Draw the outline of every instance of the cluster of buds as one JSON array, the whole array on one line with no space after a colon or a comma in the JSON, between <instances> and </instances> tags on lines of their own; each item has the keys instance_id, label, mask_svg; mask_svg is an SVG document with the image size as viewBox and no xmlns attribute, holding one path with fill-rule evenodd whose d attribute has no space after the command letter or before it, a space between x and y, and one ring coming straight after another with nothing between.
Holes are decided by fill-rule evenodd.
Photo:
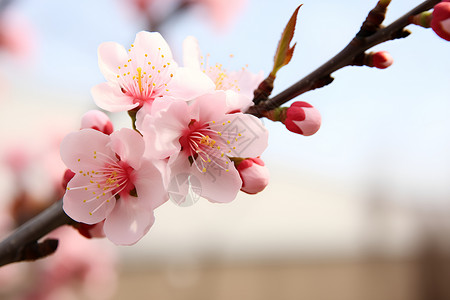
<instances>
[{"instance_id":1,"label":"cluster of buds","mask_svg":"<svg viewBox=\"0 0 450 300\"><path fill-rule=\"evenodd\" d=\"M434 6L432 13L428 11L411 17L410 20L411 23L417 25L427 28L431 28L437 35L445 40L450 41L450 0L444 0Z\"/></svg>"}]
</instances>

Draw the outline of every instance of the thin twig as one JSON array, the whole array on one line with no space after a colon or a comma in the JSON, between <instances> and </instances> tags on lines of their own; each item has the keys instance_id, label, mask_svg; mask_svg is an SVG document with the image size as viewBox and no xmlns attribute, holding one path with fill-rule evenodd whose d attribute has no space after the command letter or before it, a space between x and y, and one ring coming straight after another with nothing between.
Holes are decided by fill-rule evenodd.
<instances>
[{"instance_id":1,"label":"thin twig","mask_svg":"<svg viewBox=\"0 0 450 300\"><path fill-rule=\"evenodd\" d=\"M304 93L324 86L332 82L331 74L338 70L347 66L351 65L355 58L374 46L400 37L405 27L411 23L407 20L410 16L415 15L432 8L441 0L427 0L422 3L398 19L388 26L379 30L372 35L364 38L359 37L355 37L343 50L305 77L282 92L270 99L261 102L257 105L252 106L245 112L259 117L263 117L265 113L278 107L296 97Z\"/></svg>"}]
</instances>

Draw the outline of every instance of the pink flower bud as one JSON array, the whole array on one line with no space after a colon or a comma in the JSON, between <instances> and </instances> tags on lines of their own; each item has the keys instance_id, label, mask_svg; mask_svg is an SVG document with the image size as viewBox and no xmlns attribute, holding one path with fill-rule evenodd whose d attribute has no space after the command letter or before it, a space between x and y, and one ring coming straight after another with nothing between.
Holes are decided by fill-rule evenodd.
<instances>
[{"instance_id":1,"label":"pink flower bud","mask_svg":"<svg viewBox=\"0 0 450 300\"><path fill-rule=\"evenodd\" d=\"M104 113L100 111L96 110L91 110L87 112L82 116L81 125L81 129L91 128L99 131L108 135L110 135L113 131L113 125L108 116Z\"/></svg>"},{"instance_id":2,"label":"pink flower bud","mask_svg":"<svg viewBox=\"0 0 450 300\"><path fill-rule=\"evenodd\" d=\"M438 3L438 4L434 6L434 10L432 14L431 27L438 36L450 42L450 2L448 1Z\"/></svg>"},{"instance_id":3,"label":"pink flower bud","mask_svg":"<svg viewBox=\"0 0 450 300\"><path fill-rule=\"evenodd\" d=\"M267 186L269 179L269 172L263 161L259 158L247 158L238 164L236 168L239 173L243 183L241 189L244 192L250 194L255 194L262 191Z\"/></svg>"},{"instance_id":4,"label":"pink flower bud","mask_svg":"<svg viewBox=\"0 0 450 300\"><path fill-rule=\"evenodd\" d=\"M315 133L319 130L321 123L321 116L318 110L308 103L300 101L298 101L291 104L291 106L287 109L286 114L286 118L283 122L288 130L292 132L300 134L305 136L309 136Z\"/></svg>"},{"instance_id":5,"label":"pink flower bud","mask_svg":"<svg viewBox=\"0 0 450 300\"><path fill-rule=\"evenodd\" d=\"M393 59L391 55L388 52L384 51L378 51L380 52L373 53L372 56L372 62L373 66L379 69L384 69L392 65L393 63Z\"/></svg>"}]
</instances>

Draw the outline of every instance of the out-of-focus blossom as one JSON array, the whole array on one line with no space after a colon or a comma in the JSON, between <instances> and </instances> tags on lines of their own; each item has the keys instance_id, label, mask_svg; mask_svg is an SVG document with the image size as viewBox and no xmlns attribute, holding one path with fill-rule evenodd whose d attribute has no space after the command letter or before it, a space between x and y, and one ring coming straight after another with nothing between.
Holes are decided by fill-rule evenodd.
<instances>
[{"instance_id":1,"label":"out-of-focus blossom","mask_svg":"<svg viewBox=\"0 0 450 300\"><path fill-rule=\"evenodd\" d=\"M136 11L144 17L156 20L156 22L161 24L167 21L178 12L183 9L185 10L190 8L197 9L193 11L201 15L201 19L206 19L213 23L218 31L223 31L228 27L245 7L247 0L134 0L130 1L127 1L126 4L131 4L136 7Z\"/></svg>"},{"instance_id":2,"label":"out-of-focus blossom","mask_svg":"<svg viewBox=\"0 0 450 300\"><path fill-rule=\"evenodd\" d=\"M26 59L30 58L34 51L35 45L36 44L34 31L30 23L22 16L9 10L2 13L0 17L0 48L16 56L17 58Z\"/></svg>"},{"instance_id":3,"label":"out-of-focus blossom","mask_svg":"<svg viewBox=\"0 0 450 300\"><path fill-rule=\"evenodd\" d=\"M196 3L202 6L206 9L206 14L209 18L216 26L217 29L222 30L229 26L231 22L235 19L240 11L242 11L246 4L246 0L191 0L191 2Z\"/></svg>"},{"instance_id":4,"label":"out-of-focus blossom","mask_svg":"<svg viewBox=\"0 0 450 300\"><path fill-rule=\"evenodd\" d=\"M377 68L379 69L383 69L387 68L393 64L393 59L391 55L386 51L379 51L372 54L372 65Z\"/></svg>"},{"instance_id":5,"label":"out-of-focus blossom","mask_svg":"<svg viewBox=\"0 0 450 300\"><path fill-rule=\"evenodd\" d=\"M254 90L258 87L259 83L263 80L264 76L262 71L256 74L251 72L244 68L238 71L227 71L222 64L209 65L209 56L205 59L202 54L196 37L190 36L183 41L183 60L184 66L191 68L200 70L206 74L213 81L216 90L221 90L227 92L227 103L230 112L233 111L244 111L252 104L253 94Z\"/></svg>"},{"instance_id":6,"label":"out-of-focus blossom","mask_svg":"<svg viewBox=\"0 0 450 300\"><path fill-rule=\"evenodd\" d=\"M108 116L104 113L100 111L96 110L90 110L83 115L81 119L81 129L91 128L99 131L104 133L105 134L110 135L113 131L113 125L111 121Z\"/></svg>"},{"instance_id":7,"label":"out-of-focus blossom","mask_svg":"<svg viewBox=\"0 0 450 300\"><path fill-rule=\"evenodd\" d=\"M115 287L117 280L117 275L115 270L116 260L115 252L103 241L94 241L86 239L80 235L74 230L68 226L64 226L50 233L46 238L54 238L59 240L58 250L52 255L40 261L34 266L36 274L39 274L37 278L34 278L33 283L20 299L25 300L89 299L93 300L102 299L110 299L115 291Z\"/></svg>"},{"instance_id":8,"label":"out-of-focus blossom","mask_svg":"<svg viewBox=\"0 0 450 300\"><path fill-rule=\"evenodd\" d=\"M269 171L262 160L259 158L248 158L238 163L237 167L236 167L241 177L243 184L240 190L249 194L255 194L260 192L265 189L269 182Z\"/></svg>"},{"instance_id":9,"label":"out-of-focus blossom","mask_svg":"<svg viewBox=\"0 0 450 300\"><path fill-rule=\"evenodd\" d=\"M160 97L167 96L182 99L190 99L209 91L213 89L213 86L205 75L201 71L184 68L179 68L173 59L171 51L165 40L158 32L138 32L134 43L128 51L122 46L114 42L105 42L100 45L98 51L100 69L107 81L93 87L92 92L94 100L99 107L111 112L137 109L145 105L151 105L154 100Z\"/></svg>"},{"instance_id":10,"label":"out-of-focus blossom","mask_svg":"<svg viewBox=\"0 0 450 300\"><path fill-rule=\"evenodd\" d=\"M318 131L320 127L321 123L321 116L318 110L308 103L300 101L298 101L291 104L291 106L287 109L286 114L286 118L283 122L288 130L292 132L300 134L306 136L312 135Z\"/></svg>"},{"instance_id":11,"label":"out-of-focus blossom","mask_svg":"<svg viewBox=\"0 0 450 300\"><path fill-rule=\"evenodd\" d=\"M125 128L108 135L92 129L86 129L69 134L61 144L61 157L64 162L75 174L74 178L68 183L67 190L64 196L63 205L65 212L76 221L88 224L95 224L105 220L103 228L107 237L114 243L124 245L130 245L135 243L147 233L154 221L153 210L168 199L162 179L161 171L149 160L143 159L144 147L144 142L142 138L136 131Z\"/></svg>"},{"instance_id":12,"label":"out-of-focus blossom","mask_svg":"<svg viewBox=\"0 0 450 300\"><path fill-rule=\"evenodd\" d=\"M446 40L450 41L450 1L443 1L434 6L434 9L432 15L431 23L431 27L437 35Z\"/></svg>"},{"instance_id":13,"label":"out-of-focus blossom","mask_svg":"<svg viewBox=\"0 0 450 300\"><path fill-rule=\"evenodd\" d=\"M146 156L162 159L169 157L168 165L171 171L171 179L175 178L179 175L188 174L196 178L201 184L201 190L193 191L212 202L228 202L234 199L242 184L240 176L229 157L255 157L260 155L267 146L268 133L261 121L253 116L240 113L227 114L226 93L219 91L196 98L190 105L183 101L171 101L157 100L153 105L153 115L144 117L139 129L143 133L146 144ZM169 194L173 192L169 186Z\"/></svg>"}]
</instances>

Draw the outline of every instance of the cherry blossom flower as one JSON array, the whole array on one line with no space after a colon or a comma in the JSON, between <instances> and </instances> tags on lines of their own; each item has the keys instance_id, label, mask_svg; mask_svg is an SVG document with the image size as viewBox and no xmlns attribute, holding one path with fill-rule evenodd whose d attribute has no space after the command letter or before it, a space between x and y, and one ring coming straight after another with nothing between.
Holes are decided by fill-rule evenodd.
<instances>
[{"instance_id":1,"label":"cherry blossom flower","mask_svg":"<svg viewBox=\"0 0 450 300\"><path fill-rule=\"evenodd\" d=\"M256 74L251 72L244 68L238 71L227 71L222 64L209 65L209 55L206 60L205 60L201 53L197 39L192 36L188 36L183 43L183 62L186 67L202 70L214 83L216 90L222 90L227 92L227 104L229 107L229 111L244 111L252 104L253 92L264 78L262 70Z\"/></svg>"},{"instance_id":2,"label":"cherry blossom flower","mask_svg":"<svg viewBox=\"0 0 450 300\"><path fill-rule=\"evenodd\" d=\"M171 181L179 175L188 174L199 182L202 187L194 192L212 202L228 202L233 200L241 187L242 182L231 158L236 157L255 157L260 155L267 146L268 133L260 120L253 116L240 113L227 114L226 94L222 90L196 98L190 105L183 101L170 101L156 100L152 108L152 114L144 117L139 129L143 133L146 144L146 156L162 159L169 157L168 164L171 171ZM182 192L186 196L188 189L181 191L171 189L169 184L169 195Z\"/></svg>"},{"instance_id":3,"label":"cherry blossom flower","mask_svg":"<svg viewBox=\"0 0 450 300\"><path fill-rule=\"evenodd\" d=\"M173 60L171 51L165 40L159 33L142 31L137 34L134 42L128 52L120 44L113 42L105 42L100 45L98 51L100 69L107 81L93 87L91 91L95 102L101 108L112 112L129 110L151 104L155 99L165 96L175 97L181 99L190 99L213 89L213 86L206 76L197 70L178 67L177 63Z\"/></svg>"},{"instance_id":4,"label":"cherry blossom flower","mask_svg":"<svg viewBox=\"0 0 450 300\"><path fill-rule=\"evenodd\" d=\"M263 160L259 158L247 158L239 163L236 167L241 177L243 183L242 186L241 191L250 194L255 194L260 192L265 189L269 182L269 171L265 165Z\"/></svg>"},{"instance_id":5,"label":"cherry blossom flower","mask_svg":"<svg viewBox=\"0 0 450 300\"><path fill-rule=\"evenodd\" d=\"M68 184L63 201L63 207L66 213L76 221L88 224L95 224L105 220L104 231L107 237L116 244L129 245L136 243L150 228L154 221L153 210L163 203L168 199L163 183L160 170L149 160L143 159L144 147L144 141L138 132L125 128L113 133L109 136L92 129L86 129L69 134L61 144L61 155L63 162L76 174Z\"/></svg>"}]
</instances>

